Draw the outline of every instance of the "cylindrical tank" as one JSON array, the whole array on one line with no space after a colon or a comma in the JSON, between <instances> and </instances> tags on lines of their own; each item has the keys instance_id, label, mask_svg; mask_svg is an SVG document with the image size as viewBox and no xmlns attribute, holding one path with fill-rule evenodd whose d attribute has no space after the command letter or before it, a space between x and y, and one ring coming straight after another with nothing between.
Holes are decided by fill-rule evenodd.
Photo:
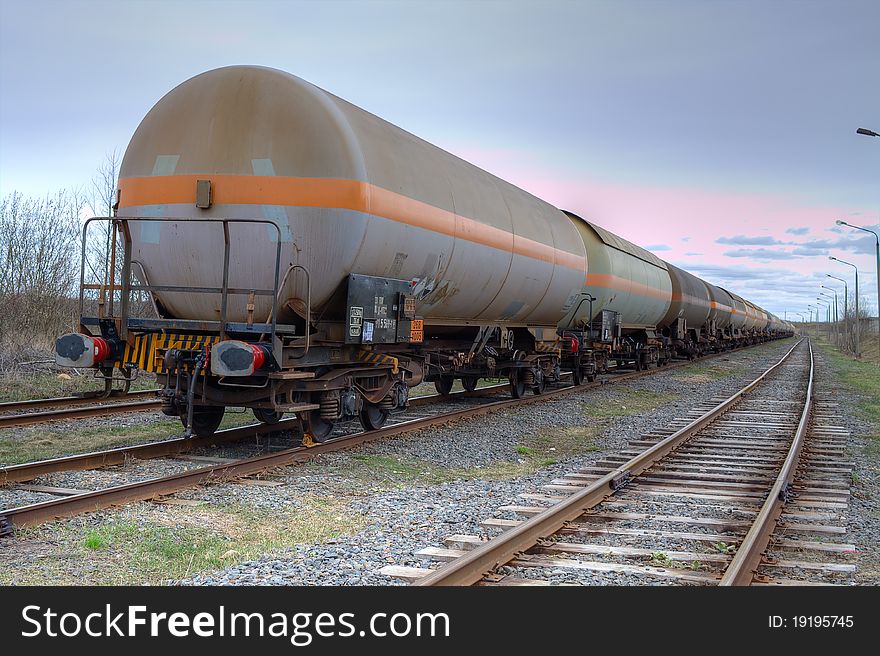
<instances>
[{"instance_id":1,"label":"cylindrical tank","mask_svg":"<svg viewBox=\"0 0 880 656\"><path fill-rule=\"evenodd\" d=\"M176 217L181 222L132 222L133 257L143 264L150 285L220 287L223 267L223 232L220 224L186 223L193 218L269 219L280 225L282 246L280 274L298 263L310 273L312 313L319 312L350 272L411 281L419 304L417 310L429 323L492 323L555 326L572 296L583 287L587 268L586 250L577 230L561 211L520 189L295 76L266 67L236 66L206 72L181 84L159 101L141 122L126 151L120 172L120 217ZM264 224L231 225L230 286L243 289L272 288L276 240L274 229ZM220 313L220 295L162 291L158 298L170 317L217 320ZM304 275L291 275L281 293L281 304L302 315L305 295ZM248 297L243 293L229 296L228 319L246 321ZM210 207L196 207L198 180L211 181ZM267 316L271 300L257 297L256 316Z\"/></svg>"},{"instance_id":2,"label":"cylindrical tank","mask_svg":"<svg viewBox=\"0 0 880 656\"><path fill-rule=\"evenodd\" d=\"M596 299L592 304L593 318L603 309L619 312L621 325L627 328L652 328L658 326L668 311L672 300L672 284L666 263L648 251L612 233L571 213L566 212L576 227L585 246L589 265L589 269L584 290ZM589 304L582 304L577 321L582 323L589 311Z\"/></svg>"},{"instance_id":3,"label":"cylindrical tank","mask_svg":"<svg viewBox=\"0 0 880 656\"><path fill-rule=\"evenodd\" d=\"M725 289L732 302L731 319L731 325L733 329L744 330L746 325L747 317L747 307L744 300L739 296Z\"/></svg>"},{"instance_id":4,"label":"cylindrical tank","mask_svg":"<svg viewBox=\"0 0 880 656\"><path fill-rule=\"evenodd\" d=\"M740 298L745 306L745 316L744 329L750 331L756 329L758 322L758 316L757 309L750 301Z\"/></svg>"},{"instance_id":5,"label":"cylindrical tank","mask_svg":"<svg viewBox=\"0 0 880 656\"><path fill-rule=\"evenodd\" d=\"M762 332L768 331L772 315L765 310L759 306L755 305L758 312L759 318L757 329Z\"/></svg>"},{"instance_id":6,"label":"cylindrical tank","mask_svg":"<svg viewBox=\"0 0 880 656\"><path fill-rule=\"evenodd\" d=\"M734 303L732 298L728 292L722 288L710 283L706 283L708 288L711 300L711 308L709 320L715 320L717 330L723 330L729 327L732 321L732 315Z\"/></svg>"},{"instance_id":7,"label":"cylindrical tank","mask_svg":"<svg viewBox=\"0 0 880 656\"><path fill-rule=\"evenodd\" d=\"M699 329L706 324L710 316L712 299L707 284L699 278L667 262L667 268L672 282L672 295L670 307L667 313L660 323L662 327L672 326L680 316L685 319L689 329Z\"/></svg>"}]
</instances>

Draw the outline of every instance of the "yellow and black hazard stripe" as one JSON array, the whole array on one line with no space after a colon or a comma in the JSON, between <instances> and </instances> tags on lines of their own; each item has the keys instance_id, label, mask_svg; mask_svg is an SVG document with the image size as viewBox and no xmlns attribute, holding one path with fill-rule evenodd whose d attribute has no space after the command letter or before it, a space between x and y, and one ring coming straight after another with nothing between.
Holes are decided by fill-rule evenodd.
<instances>
[{"instance_id":1,"label":"yellow and black hazard stripe","mask_svg":"<svg viewBox=\"0 0 880 656\"><path fill-rule=\"evenodd\" d=\"M144 333L133 337L132 341L126 344L122 364L138 368L143 371L158 373L165 373L164 360L165 353L170 349L193 350L200 350L219 341L219 335L198 335L171 333Z\"/></svg>"},{"instance_id":2,"label":"yellow and black hazard stripe","mask_svg":"<svg viewBox=\"0 0 880 656\"><path fill-rule=\"evenodd\" d=\"M554 353L558 355L561 355L560 339L557 337L554 342L536 341L535 351L541 353Z\"/></svg>"},{"instance_id":3,"label":"yellow and black hazard stripe","mask_svg":"<svg viewBox=\"0 0 880 656\"><path fill-rule=\"evenodd\" d=\"M384 365L390 365L393 374L397 374L399 361L397 358L387 355L365 349L360 349L357 354L358 359L371 364Z\"/></svg>"}]
</instances>

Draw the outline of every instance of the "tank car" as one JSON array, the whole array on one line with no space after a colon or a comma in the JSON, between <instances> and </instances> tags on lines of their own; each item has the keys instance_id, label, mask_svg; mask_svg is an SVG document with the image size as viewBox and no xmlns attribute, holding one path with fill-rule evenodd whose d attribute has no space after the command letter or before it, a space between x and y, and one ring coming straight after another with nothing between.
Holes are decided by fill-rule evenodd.
<instances>
[{"instance_id":1,"label":"tank car","mask_svg":"<svg viewBox=\"0 0 880 656\"><path fill-rule=\"evenodd\" d=\"M675 353L692 359L709 348L712 338L708 332L710 315L712 311L712 300L707 282L671 264L666 263L672 283L672 300L669 310L660 323L663 334L671 339Z\"/></svg>"},{"instance_id":2,"label":"tank car","mask_svg":"<svg viewBox=\"0 0 880 656\"><path fill-rule=\"evenodd\" d=\"M390 413L406 407L410 388L426 380L447 394L456 380L472 390L480 377L506 377L514 396L541 391L568 369L577 383L605 369L609 360L638 368L665 363L673 353L672 321L697 342L733 325L727 339L738 338L746 319L744 301L676 269L642 248L526 192L293 75L263 67L233 66L203 73L174 88L151 109L135 132L123 158L114 216L90 219L84 232L106 219L113 232L109 280L84 284L81 296L97 295L96 314L81 313L81 331L57 339L55 360L64 366L92 367L109 380L154 371L162 382L163 411L182 419L188 434L211 434L220 423L226 406L250 407L261 422L276 423L284 413L297 413L307 438L324 441L338 421L359 419L366 429L380 428ZM132 294L146 295L154 312L144 317L132 311Z\"/></svg>"}]
</instances>

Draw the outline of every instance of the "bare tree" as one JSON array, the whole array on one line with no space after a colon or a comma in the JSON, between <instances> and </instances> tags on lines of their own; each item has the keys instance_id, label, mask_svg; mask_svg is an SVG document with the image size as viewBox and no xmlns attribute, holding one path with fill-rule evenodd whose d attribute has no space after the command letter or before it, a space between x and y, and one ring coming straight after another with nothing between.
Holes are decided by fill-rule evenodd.
<instances>
[{"instance_id":1,"label":"bare tree","mask_svg":"<svg viewBox=\"0 0 880 656\"><path fill-rule=\"evenodd\" d=\"M35 352L49 349L57 335L74 329L76 316L76 295L78 279L80 214L85 204L83 198L77 192L61 191L43 198L33 198L14 192L0 201L0 367Z\"/></svg>"},{"instance_id":2,"label":"bare tree","mask_svg":"<svg viewBox=\"0 0 880 656\"><path fill-rule=\"evenodd\" d=\"M116 197L120 159L118 152L115 148L112 152L106 154L104 160L98 167L90 183L87 206L86 207L90 216L106 217L112 216ZM93 222L90 227L86 245L86 260L89 276L92 282L100 283L109 281L109 276L112 230L110 222ZM121 264L117 266L116 279L121 273Z\"/></svg>"}]
</instances>

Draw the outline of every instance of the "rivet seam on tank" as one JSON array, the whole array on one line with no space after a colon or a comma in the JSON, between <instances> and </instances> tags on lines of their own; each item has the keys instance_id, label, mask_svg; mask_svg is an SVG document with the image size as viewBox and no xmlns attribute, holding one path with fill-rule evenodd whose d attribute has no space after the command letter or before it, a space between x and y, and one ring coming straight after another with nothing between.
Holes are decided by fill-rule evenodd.
<instances>
[{"instance_id":1,"label":"rivet seam on tank","mask_svg":"<svg viewBox=\"0 0 880 656\"><path fill-rule=\"evenodd\" d=\"M290 229L289 220L287 210L284 206L276 205L262 205L261 208L264 219L273 221L278 224L280 230L282 243L289 243L293 241L292 233ZM273 163L270 158L258 158L252 160L252 168L254 176L276 176ZM276 230L271 226L266 226L266 230L269 237L270 242L274 243L276 239Z\"/></svg>"}]
</instances>

